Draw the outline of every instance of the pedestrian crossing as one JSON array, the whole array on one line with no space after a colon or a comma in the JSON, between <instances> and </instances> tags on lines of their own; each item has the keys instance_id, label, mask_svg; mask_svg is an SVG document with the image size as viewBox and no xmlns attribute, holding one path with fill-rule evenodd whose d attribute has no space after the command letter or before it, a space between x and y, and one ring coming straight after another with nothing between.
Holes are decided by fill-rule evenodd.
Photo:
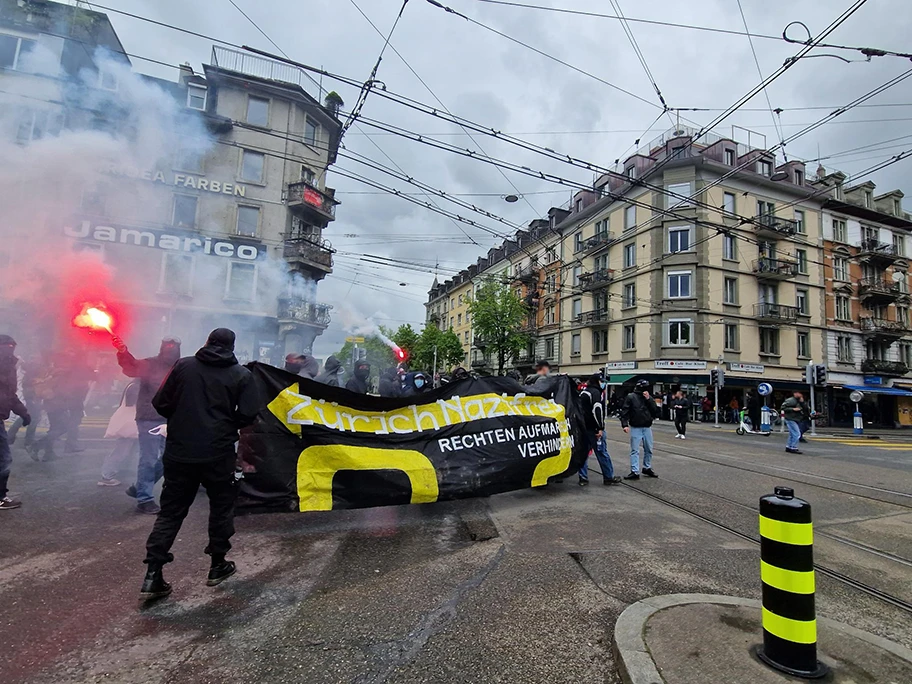
<instances>
[{"instance_id":1,"label":"pedestrian crossing","mask_svg":"<svg viewBox=\"0 0 912 684\"><path fill-rule=\"evenodd\" d=\"M880 439L870 439L862 437L832 437L818 436L809 438L810 442L815 443L820 442L829 444L832 443L855 447L868 447L891 451L904 451L912 453L912 442L891 441Z\"/></svg>"}]
</instances>

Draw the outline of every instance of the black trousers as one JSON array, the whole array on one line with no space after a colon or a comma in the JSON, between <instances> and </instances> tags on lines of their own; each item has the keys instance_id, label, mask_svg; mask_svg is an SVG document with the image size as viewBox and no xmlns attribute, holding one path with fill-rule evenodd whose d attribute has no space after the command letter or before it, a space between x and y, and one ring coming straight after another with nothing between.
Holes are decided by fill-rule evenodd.
<instances>
[{"instance_id":1,"label":"black trousers","mask_svg":"<svg viewBox=\"0 0 912 684\"><path fill-rule=\"evenodd\" d=\"M145 563L159 566L174 560L170 550L201 485L205 488L209 499L210 510L208 531L209 543L205 549L206 554L224 556L231 548L230 539L234 533L234 510L237 488L235 476L235 455L231 453L216 461L197 463L185 463L169 460L166 453L163 459L164 473L164 483L160 501L161 509L147 541L147 554Z\"/></svg>"},{"instance_id":2,"label":"black trousers","mask_svg":"<svg viewBox=\"0 0 912 684\"><path fill-rule=\"evenodd\" d=\"M683 419L675 418L674 423L676 429L678 434L685 435L686 433L687 419Z\"/></svg>"}]
</instances>

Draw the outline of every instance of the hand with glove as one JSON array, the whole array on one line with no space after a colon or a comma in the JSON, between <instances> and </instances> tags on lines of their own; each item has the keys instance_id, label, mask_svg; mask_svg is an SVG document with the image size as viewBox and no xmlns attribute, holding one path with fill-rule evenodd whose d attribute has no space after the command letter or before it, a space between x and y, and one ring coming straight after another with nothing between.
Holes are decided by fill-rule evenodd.
<instances>
[{"instance_id":1,"label":"hand with glove","mask_svg":"<svg viewBox=\"0 0 912 684\"><path fill-rule=\"evenodd\" d=\"M25 413L24 415L20 416L22 421L22 425L23 427L27 427L31 424L32 420L32 419L29 413Z\"/></svg>"}]
</instances>

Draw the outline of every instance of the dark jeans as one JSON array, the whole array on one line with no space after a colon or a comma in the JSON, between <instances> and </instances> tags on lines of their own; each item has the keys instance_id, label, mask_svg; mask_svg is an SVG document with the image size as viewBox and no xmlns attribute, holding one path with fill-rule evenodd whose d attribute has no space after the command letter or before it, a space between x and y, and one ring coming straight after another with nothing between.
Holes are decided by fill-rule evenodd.
<instances>
[{"instance_id":1,"label":"dark jeans","mask_svg":"<svg viewBox=\"0 0 912 684\"><path fill-rule=\"evenodd\" d=\"M163 459L164 469L164 485L160 500L161 509L147 541L147 554L145 562L151 566L160 566L173 560L170 550L201 485L205 488L209 499L210 510L208 531L209 541L204 553L211 555L225 555L231 548L230 539L234 532L234 509L237 487L234 474L236 457L232 452L217 461L201 463L182 463L168 460L167 453Z\"/></svg>"},{"instance_id":2,"label":"dark jeans","mask_svg":"<svg viewBox=\"0 0 912 684\"><path fill-rule=\"evenodd\" d=\"M0 419L0 499L5 498L8 492L8 481L11 469L12 457L7 437L7 433L5 425L2 419Z\"/></svg>"},{"instance_id":3,"label":"dark jeans","mask_svg":"<svg viewBox=\"0 0 912 684\"><path fill-rule=\"evenodd\" d=\"M686 435L687 418L675 418L674 424L678 434L682 435Z\"/></svg>"},{"instance_id":4,"label":"dark jeans","mask_svg":"<svg viewBox=\"0 0 912 684\"><path fill-rule=\"evenodd\" d=\"M53 405L46 409L49 422L49 428L46 436L33 443L38 453L43 449L45 453L45 458L52 458L54 449L55 442L70 431L72 418L70 409L65 407Z\"/></svg>"}]
</instances>

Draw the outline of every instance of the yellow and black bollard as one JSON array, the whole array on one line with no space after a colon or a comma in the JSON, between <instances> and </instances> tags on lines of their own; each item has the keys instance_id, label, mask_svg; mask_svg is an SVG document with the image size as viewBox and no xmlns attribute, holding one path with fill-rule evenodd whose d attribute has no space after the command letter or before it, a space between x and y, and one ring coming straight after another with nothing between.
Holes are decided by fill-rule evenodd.
<instances>
[{"instance_id":1,"label":"yellow and black bollard","mask_svg":"<svg viewBox=\"0 0 912 684\"><path fill-rule=\"evenodd\" d=\"M760 498L760 515L763 645L757 648L757 655L764 663L791 675L806 678L819 678L827 674L828 668L817 660L817 647L815 600L815 576L813 562L813 541L811 507L808 502L794 497L793 489L786 487L776 487L773 495Z\"/></svg>"}]
</instances>

